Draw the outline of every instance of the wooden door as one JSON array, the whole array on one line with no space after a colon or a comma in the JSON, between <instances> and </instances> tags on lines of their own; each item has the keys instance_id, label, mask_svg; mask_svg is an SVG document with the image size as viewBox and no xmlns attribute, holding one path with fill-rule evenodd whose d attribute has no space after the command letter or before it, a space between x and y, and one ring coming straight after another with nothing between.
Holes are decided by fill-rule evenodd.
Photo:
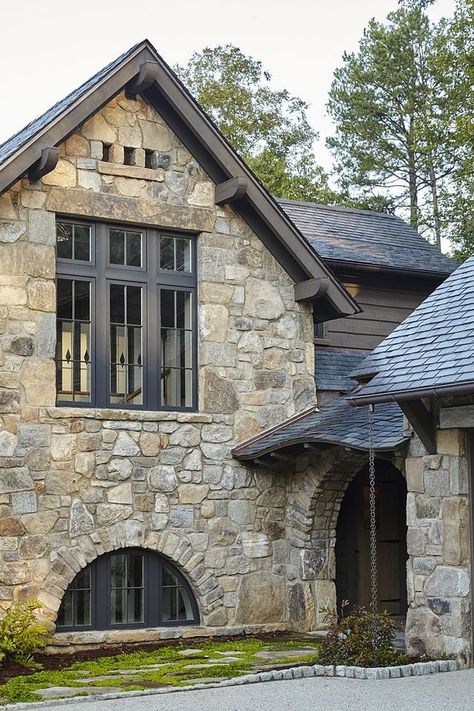
<instances>
[{"instance_id":1,"label":"wooden door","mask_svg":"<svg viewBox=\"0 0 474 711\"><path fill-rule=\"evenodd\" d=\"M406 593L406 488L405 481L398 470L387 462L376 461L376 487L378 582L379 610L386 610L395 615L402 615L406 613L407 604ZM337 528L336 551L336 581L338 604L347 599L352 607L368 606L370 601L369 507L368 474L366 467L354 479L347 490L342 503Z\"/></svg>"}]
</instances>

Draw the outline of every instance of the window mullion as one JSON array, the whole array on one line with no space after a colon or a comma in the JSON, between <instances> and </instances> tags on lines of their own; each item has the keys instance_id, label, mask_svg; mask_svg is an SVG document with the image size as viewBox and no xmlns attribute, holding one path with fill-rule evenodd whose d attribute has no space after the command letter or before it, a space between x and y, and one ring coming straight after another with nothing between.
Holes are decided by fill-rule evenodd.
<instances>
[{"instance_id":1,"label":"window mullion","mask_svg":"<svg viewBox=\"0 0 474 711\"><path fill-rule=\"evenodd\" d=\"M95 324L96 342L95 362L96 366L95 379L96 383L95 402L96 406L103 407L108 406L108 394L109 371L108 363L109 359L109 305L108 282L99 276L105 274L107 247L107 237L105 225L97 225L96 232L96 254L97 264Z\"/></svg>"},{"instance_id":2,"label":"window mullion","mask_svg":"<svg viewBox=\"0 0 474 711\"><path fill-rule=\"evenodd\" d=\"M158 291L157 278L159 254L158 245L158 236L155 231L147 230L147 275L148 291L146 331L144 335L146 350L145 374L147 393L148 409L158 410L160 406L160 375L161 371L159 347L160 341L160 328L158 302Z\"/></svg>"}]
</instances>

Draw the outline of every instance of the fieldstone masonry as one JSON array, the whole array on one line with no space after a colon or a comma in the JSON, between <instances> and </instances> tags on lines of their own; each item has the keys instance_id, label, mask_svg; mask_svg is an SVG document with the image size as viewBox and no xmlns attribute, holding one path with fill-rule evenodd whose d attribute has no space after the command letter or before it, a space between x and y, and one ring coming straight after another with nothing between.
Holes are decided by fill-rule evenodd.
<instances>
[{"instance_id":1,"label":"fieldstone masonry","mask_svg":"<svg viewBox=\"0 0 474 711\"><path fill-rule=\"evenodd\" d=\"M285 477L243 466L230 456L233 445L315 403L312 308L294 302L293 282L233 209L214 206L214 185L160 117L139 96L135 102L119 95L63 143L58 167L34 185L25 178L0 198L0 355L0 605L4 610L16 599L38 596L44 605L44 615L53 622L65 589L79 570L103 552L134 544L151 548L170 558L185 572L196 593L203 627L209 632L253 625L271 628L287 627L287 596L293 594L285 573L288 557L285 517ZM55 407L55 220L58 213L196 232L198 251L200 400L198 413L139 412ZM118 639L153 633L89 633L88 640ZM123 165L124 147L134 147L134 166ZM111 162L103 162L103 143L111 144ZM145 168L145 149L153 152L153 165ZM186 632L178 629L164 632L177 635Z\"/></svg>"},{"instance_id":2,"label":"fieldstone masonry","mask_svg":"<svg viewBox=\"0 0 474 711\"><path fill-rule=\"evenodd\" d=\"M468 477L468 466L465 451L465 435L460 429L437 431L437 455L428 455L417 438L412 439L406 463L408 493L407 508L407 543L409 556L407 580L409 606L406 631L408 650L415 654L427 653L431 655L454 654L468 660L471 654L471 612Z\"/></svg>"},{"instance_id":3,"label":"fieldstone masonry","mask_svg":"<svg viewBox=\"0 0 474 711\"><path fill-rule=\"evenodd\" d=\"M159 115L140 98L129 100L121 93L63 143L57 168L32 185L25 177L0 198L0 609L7 609L13 601L36 596L44 603L43 614L52 627L65 590L78 571L104 552L127 546L150 548L168 557L185 573L197 597L201 627L56 634L55 646L276 629L313 629L323 624L322 608L335 603L335 532L340 503L347 485L365 462L366 455L338 448L300 458L284 471L272 472L238 463L230 453L235 444L315 404L312 307L294 302L293 281L231 207L214 205L214 185ZM199 319L199 412L177 413L55 407L55 222L57 214L188 231L197 234ZM408 640L412 651L467 654L469 589L465 461L457 433L439 433L439 455L429 457L412 442L407 464L408 492L409 599ZM133 165L124 165L124 148L133 148ZM104 160L104 144L110 145L108 161Z\"/></svg>"}]
</instances>

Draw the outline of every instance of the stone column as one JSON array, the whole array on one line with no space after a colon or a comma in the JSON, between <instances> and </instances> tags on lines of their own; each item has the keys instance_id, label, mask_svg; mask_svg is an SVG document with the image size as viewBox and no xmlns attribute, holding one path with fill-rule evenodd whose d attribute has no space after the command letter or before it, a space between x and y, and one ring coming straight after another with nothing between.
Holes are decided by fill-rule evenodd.
<instances>
[{"instance_id":1,"label":"stone column","mask_svg":"<svg viewBox=\"0 0 474 711\"><path fill-rule=\"evenodd\" d=\"M437 431L437 454L428 456L417 439L412 441L406 463L408 495L407 500L407 545L408 549L407 578L409 606L406 631L408 654L456 654L467 663L472 653L470 639L470 607L471 601L468 496L468 466L462 430Z\"/></svg>"}]
</instances>

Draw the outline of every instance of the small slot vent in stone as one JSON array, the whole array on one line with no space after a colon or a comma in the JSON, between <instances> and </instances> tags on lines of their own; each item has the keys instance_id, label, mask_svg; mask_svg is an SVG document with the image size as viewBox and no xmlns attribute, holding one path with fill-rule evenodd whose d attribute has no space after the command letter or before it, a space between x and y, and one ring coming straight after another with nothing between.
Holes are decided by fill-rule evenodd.
<instances>
[{"instance_id":1,"label":"small slot vent in stone","mask_svg":"<svg viewBox=\"0 0 474 711\"><path fill-rule=\"evenodd\" d=\"M145 168L149 168L152 169L156 167L156 160L155 151L154 151L150 149L145 149Z\"/></svg>"},{"instance_id":2,"label":"small slot vent in stone","mask_svg":"<svg viewBox=\"0 0 474 711\"><path fill-rule=\"evenodd\" d=\"M124 164L130 166L134 164L134 152L135 152L134 148L130 147L124 147Z\"/></svg>"},{"instance_id":3,"label":"small slot vent in stone","mask_svg":"<svg viewBox=\"0 0 474 711\"><path fill-rule=\"evenodd\" d=\"M110 162L111 160L111 149L112 145L108 143L103 143L102 146L102 160L105 162Z\"/></svg>"}]
</instances>

